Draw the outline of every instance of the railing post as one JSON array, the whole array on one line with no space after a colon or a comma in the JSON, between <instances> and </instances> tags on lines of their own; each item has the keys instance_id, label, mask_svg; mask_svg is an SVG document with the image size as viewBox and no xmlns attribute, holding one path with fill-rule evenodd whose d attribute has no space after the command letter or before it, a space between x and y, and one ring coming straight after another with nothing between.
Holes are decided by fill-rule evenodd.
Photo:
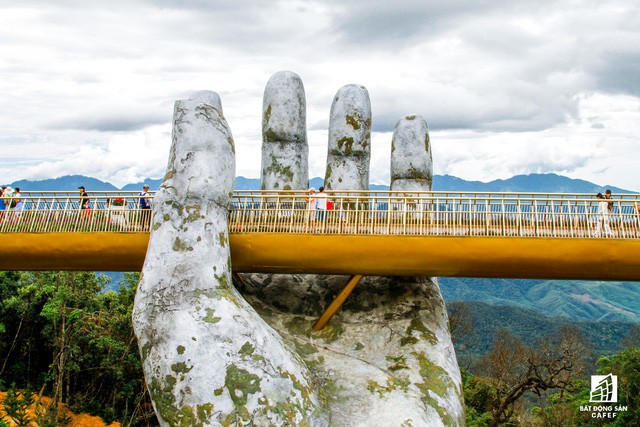
<instances>
[{"instance_id":1,"label":"railing post","mask_svg":"<svg viewBox=\"0 0 640 427\"><path fill-rule=\"evenodd\" d=\"M502 195L501 204L501 214L502 218L501 223L501 228L502 236L505 236L506 232L506 223L505 225L506 219L506 215L504 199L504 195Z\"/></svg>"},{"instance_id":2,"label":"railing post","mask_svg":"<svg viewBox=\"0 0 640 427\"><path fill-rule=\"evenodd\" d=\"M553 200L550 201L551 213L551 237L557 237L556 233L557 229L556 225L557 219L554 202Z\"/></svg>"},{"instance_id":3,"label":"railing post","mask_svg":"<svg viewBox=\"0 0 640 427\"><path fill-rule=\"evenodd\" d=\"M521 201L519 198L517 201L517 213L516 211L517 217L517 224L516 222L517 228L518 236L522 236L522 216Z\"/></svg>"},{"instance_id":4,"label":"railing post","mask_svg":"<svg viewBox=\"0 0 640 427\"><path fill-rule=\"evenodd\" d=\"M535 235L538 236L539 234L539 223L538 225L539 220L538 213L538 209L537 200L534 200L534 219L535 223L534 227Z\"/></svg>"},{"instance_id":5,"label":"railing post","mask_svg":"<svg viewBox=\"0 0 640 427\"><path fill-rule=\"evenodd\" d=\"M490 206L491 206L488 199L485 199L485 235L488 236L489 234L490 219L491 221L490 212Z\"/></svg>"}]
</instances>

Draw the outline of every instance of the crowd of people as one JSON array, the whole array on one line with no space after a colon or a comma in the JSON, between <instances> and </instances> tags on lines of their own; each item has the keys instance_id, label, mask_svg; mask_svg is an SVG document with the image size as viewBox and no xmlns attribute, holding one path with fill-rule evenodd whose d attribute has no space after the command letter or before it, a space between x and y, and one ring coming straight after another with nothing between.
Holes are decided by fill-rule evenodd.
<instances>
[{"instance_id":1,"label":"crowd of people","mask_svg":"<svg viewBox=\"0 0 640 427\"><path fill-rule=\"evenodd\" d=\"M4 211L11 210L19 213L23 210L24 205L20 191L20 188L17 187L14 189L9 186L2 186L0 193L0 213L4 214Z\"/></svg>"},{"instance_id":2,"label":"crowd of people","mask_svg":"<svg viewBox=\"0 0 640 427\"><path fill-rule=\"evenodd\" d=\"M312 186L309 190L309 195L306 199L308 204L309 216L309 220L313 223L316 219L323 222L327 216L327 211L334 210L333 202L330 200L325 192L325 187L321 186L317 192Z\"/></svg>"}]
</instances>

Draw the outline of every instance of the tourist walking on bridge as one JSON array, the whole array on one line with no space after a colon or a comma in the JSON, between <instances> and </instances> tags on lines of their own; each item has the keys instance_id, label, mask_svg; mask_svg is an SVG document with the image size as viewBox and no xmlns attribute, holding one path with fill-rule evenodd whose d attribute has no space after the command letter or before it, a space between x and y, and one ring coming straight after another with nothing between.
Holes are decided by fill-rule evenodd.
<instances>
[{"instance_id":1,"label":"tourist walking on bridge","mask_svg":"<svg viewBox=\"0 0 640 427\"><path fill-rule=\"evenodd\" d=\"M152 196L148 193L149 189L149 186L145 184L142 191L138 194L139 198L139 207L141 211L141 224L144 229L150 226L151 216L152 200Z\"/></svg>"},{"instance_id":2,"label":"tourist walking on bridge","mask_svg":"<svg viewBox=\"0 0 640 427\"><path fill-rule=\"evenodd\" d=\"M609 222L609 203L605 197L599 192L596 196L597 200L598 198L597 223L596 229L594 237L602 237L602 232L604 227L604 233L606 237L613 237L613 233L610 227Z\"/></svg>"},{"instance_id":3,"label":"tourist walking on bridge","mask_svg":"<svg viewBox=\"0 0 640 427\"><path fill-rule=\"evenodd\" d=\"M324 221L326 217L327 203L327 195L324 191L325 189L322 185L319 189L319 193L316 196L316 209L318 214L317 217L319 221Z\"/></svg>"},{"instance_id":4,"label":"tourist walking on bridge","mask_svg":"<svg viewBox=\"0 0 640 427\"><path fill-rule=\"evenodd\" d=\"M86 209L90 209L89 202L89 197L84 186L77 187L79 191L80 189L80 209L82 210Z\"/></svg>"},{"instance_id":5,"label":"tourist walking on bridge","mask_svg":"<svg viewBox=\"0 0 640 427\"><path fill-rule=\"evenodd\" d=\"M7 187L3 185L0 191L0 220L4 215L4 211L6 210L7 206L4 199L4 194Z\"/></svg>"},{"instance_id":6,"label":"tourist walking on bridge","mask_svg":"<svg viewBox=\"0 0 640 427\"><path fill-rule=\"evenodd\" d=\"M304 199L307 203L308 215L307 220L311 222L313 224L315 219L316 211L315 213L316 209L317 200L315 196L315 191L316 191L314 187L309 188L309 194L307 198Z\"/></svg>"}]
</instances>

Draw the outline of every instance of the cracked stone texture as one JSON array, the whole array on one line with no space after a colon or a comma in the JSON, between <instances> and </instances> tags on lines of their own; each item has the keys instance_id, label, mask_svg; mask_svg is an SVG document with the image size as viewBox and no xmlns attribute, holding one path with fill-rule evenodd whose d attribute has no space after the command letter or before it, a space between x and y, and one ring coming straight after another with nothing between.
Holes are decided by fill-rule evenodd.
<instances>
[{"instance_id":1,"label":"cracked stone texture","mask_svg":"<svg viewBox=\"0 0 640 427\"><path fill-rule=\"evenodd\" d=\"M298 354L289 348L278 333L264 322L232 285L227 220L235 173L235 154L233 138L222 113L219 97L212 92L198 92L193 98L175 102L173 140L166 176L154 199L154 219L147 253L134 305L133 324L142 357L144 374L159 422L164 426L191 425L300 425L323 426L328 424L313 386L308 369Z\"/></svg>"},{"instance_id":2,"label":"cracked stone texture","mask_svg":"<svg viewBox=\"0 0 640 427\"><path fill-rule=\"evenodd\" d=\"M433 179L432 156L427 123L420 115L409 115L399 120L395 126L392 138L391 161L390 169L391 173L391 190L402 191L430 191Z\"/></svg>"},{"instance_id":3,"label":"cracked stone texture","mask_svg":"<svg viewBox=\"0 0 640 427\"><path fill-rule=\"evenodd\" d=\"M261 189L266 190L300 190L308 188L309 175L308 170L308 148L306 126L306 104L305 93L302 81L298 75L290 71L281 71L274 74L269 80L265 88L263 99L262 130L263 140L262 144Z\"/></svg>"},{"instance_id":4,"label":"cracked stone texture","mask_svg":"<svg viewBox=\"0 0 640 427\"><path fill-rule=\"evenodd\" d=\"M330 190L367 190L369 186L369 172L371 145L371 108L368 91L365 87L360 85L351 84L342 87L336 94L331 106L328 137L328 147L327 164L324 183L326 188Z\"/></svg>"}]
</instances>

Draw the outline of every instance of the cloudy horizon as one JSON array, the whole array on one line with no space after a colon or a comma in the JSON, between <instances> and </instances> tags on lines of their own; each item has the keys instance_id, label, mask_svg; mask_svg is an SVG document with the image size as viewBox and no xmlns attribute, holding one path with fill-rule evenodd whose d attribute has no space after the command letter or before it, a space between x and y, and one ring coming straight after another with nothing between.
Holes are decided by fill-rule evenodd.
<instances>
[{"instance_id":1,"label":"cloudy horizon","mask_svg":"<svg viewBox=\"0 0 640 427\"><path fill-rule=\"evenodd\" d=\"M237 175L259 178L262 96L270 75L288 69L300 75L306 92L310 177L325 175L328 116L333 97L344 84L364 84L370 95L373 115L371 182L388 184L391 137L396 121L409 114L421 114L429 125L435 172L485 182L527 173L553 173L639 192L637 166L640 155L640 6L631 0L562 2L547 0L528 3L500 1L463 2L407 1L401 5L387 0L353 1L280 1L246 0L206 2L195 0L113 0L109 2L66 0L54 2L0 0L0 95L1 145L0 182L46 179L77 173L121 185L164 175L171 138L172 103L202 89L218 92L236 144Z\"/></svg>"}]
</instances>

